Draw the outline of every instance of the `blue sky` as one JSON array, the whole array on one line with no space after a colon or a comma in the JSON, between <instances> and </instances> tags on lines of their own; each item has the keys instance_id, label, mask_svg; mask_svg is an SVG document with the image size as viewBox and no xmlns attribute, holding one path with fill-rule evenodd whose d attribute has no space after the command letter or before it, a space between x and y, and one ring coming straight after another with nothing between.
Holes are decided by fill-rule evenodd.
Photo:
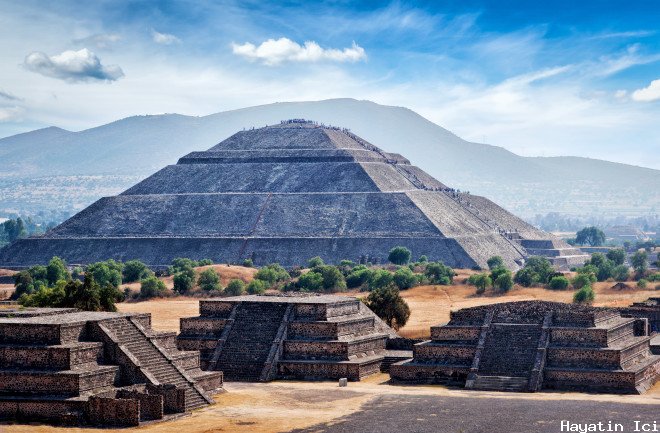
<instances>
[{"instance_id":1,"label":"blue sky","mask_svg":"<svg viewBox=\"0 0 660 433\"><path fill-rule=\"evenodd\" d=\"M0 0L0 137L52 125L76 131L135 114L175 113L201 115L265 103L349 97L410 108L466 139L502 146L522 155L579 155L660 168L660 4L655 1L551 1L319 2L145 1L45 2Z\"/></svg>"}]
</instances>

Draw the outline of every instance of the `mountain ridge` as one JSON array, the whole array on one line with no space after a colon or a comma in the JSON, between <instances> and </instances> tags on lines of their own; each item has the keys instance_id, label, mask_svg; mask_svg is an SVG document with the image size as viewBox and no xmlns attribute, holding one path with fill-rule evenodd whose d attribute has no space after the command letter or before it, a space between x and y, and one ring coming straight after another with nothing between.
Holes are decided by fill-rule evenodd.
<instances>
[{"instance_id":1,"label":"mountain ridge","mask_svg":"<svg viewBox=\"0 0 660 433\"><path fill-rule=\"evenodd\" d=\"M404 154L414 163L447 185L488 196L514 212L525 215L555 211L571 213L588 211L618 213L648 213L660 207L660 198L654 190L660 183L660 170L583 157L524 157L499 146L466 141L408 108L382 105L372 102L344 98L307 102L280 102L198 116L171 114L132 116L77 132L51 127L0 139L0 178L17 180L48 176L133 176L145 177L189 152L208 148L240 130L272 124L291 118L304 118L349 129L368 140L379 143L385 151ZM570 203L570 196L584 194L593 209L579 209ZM625 201L622 205L603 207L602 202ZM113 194L130 185L119 182ZM8 206L0 198L0 211Z\"/></svg>"}]
</instances>

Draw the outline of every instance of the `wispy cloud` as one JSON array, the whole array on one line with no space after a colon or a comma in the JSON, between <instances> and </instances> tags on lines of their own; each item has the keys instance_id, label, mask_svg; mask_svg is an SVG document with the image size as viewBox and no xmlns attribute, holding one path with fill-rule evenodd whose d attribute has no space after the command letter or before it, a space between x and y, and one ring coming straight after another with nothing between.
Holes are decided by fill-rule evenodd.
<instances>
[{"instance_id":1,"label":"wispy cloud","mask_svg":"<svg viewBox=\"0 0 660 433\"><path fill-rule=\"evenodd\" d=\"M121 40L121 36L117 33L98 33L82 38L74 39L72 42L77 45L92 46L98 49L107 49L112 47L113 45Z\"/></svg>"},{"instance_id":2,"label":"wispy cloud","mask_svg":"<svg viewBox=\"0 0 660 433\"><path fill-rule=\"evenodd\" d=\"M633 100L643 102L648 102L660 100L660 78L651 82L647 87L640 89L634 91L631 96Z\"/></svg>"},{"instance_id":3,"label":"wispy cloud","mask_svg":"<svg viewBox=\"0 0 660 433\"><path fill-rule=\"evenodd\" d=\"M11 101L19 101L22 99L8 92L1 90L0 91L0 99L3 99Z\"/></svg>"},{"instance_id":4,"label":"wispy cloud","mask_svg":"<svg viewBox=\"0 0 660 433\"><path fill-rule=\"evenodd\" d=\"M20 107L0 107L0 122L8 122L18 120L24 114L24 109Z\"/></svg>"},{"instance_id":5,"label":"wispy cloud","mask_svg":"<svg viewBox=\"0 0 660 433\"><path fill-rule=\"evenodd\" d=\"M153 41L159 44L166 45L170 45L182 42L179 38L174 35L166 33L161 33L152 29L152 37Z\"/></svg>"},{"instance_id":6,"label":"wispy cloud","mask_svg":"<svg viewBox=\"0 0 660 433\"><path fill-rule=\"evenodd\" d=\"M239 56L247 58L251 60L257 60L269 66L277 65L286 62L315 62L322 61L345 62L356 62L366 58L365 50L354 42L351 47L342 49L327 48L323 48L314 41L306 41L302 46L299 44L287 38L281 38L279 39L269 39L257 46L251 43L237 44L233 42L232 47L233 53Z\"/></svg>"},{"instance_id":7,"label":"wispy cloud","mask_svg":"<svg viewBox=\"0 0 660 433\"><path fill-rule=\"evenodd\" d=\"M124 76L122 69L116 65L103 66L99 58L92 52L85 48L78 51L65 51L57 55L49 56L41 52L34 52L25 57L24 66L29 70L42 75L63 80L69 82L100 81L114 81Z\"/></svg>"}]
</instances>

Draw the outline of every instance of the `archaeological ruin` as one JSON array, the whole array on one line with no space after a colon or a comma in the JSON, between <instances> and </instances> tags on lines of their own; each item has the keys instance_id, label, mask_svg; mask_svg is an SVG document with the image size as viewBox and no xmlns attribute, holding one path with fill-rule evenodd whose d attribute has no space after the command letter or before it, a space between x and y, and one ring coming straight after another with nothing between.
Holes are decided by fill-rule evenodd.
<instances>
[{"instance_id":1,"label":"archaeological ruin","mask_svg":"<svg viewBox=\"0 0 660 433\"><path fill-rule=\"evenodd\" d=\"M181 332L177 338L177 345L180 350L200 350L202 369L222 371L226 380L251 381L267 381L278 378L293 379L333 379L344 378L355 381L386 368L386 364L398 361L397 351L387 351L388 339L398 336L358 299L340 296L295 294L287 296L253 295L200 301L200 317L181 318Z\"/></svg>"},{"instance_id":2,"label":"archaeological ruin","mask_svg":"<svg viewBox=\"0 0 660 433\"><path fill-rule=\"evenodd\" d=\"M190 153L119 195L101 199L42 236L19 240L0 252L0 267L16 268L45 263L53 256L61 257L71 264L83 264L108 259L122 260L139 259L153 268L168 266L175 257L208 258L218 263L236 263L251 257L256 265L278 262L284 266L303 265L309 258L319 255L328 263L338 263L341 259L382 264L393 246L406 246L417 257L423 255L456 268L486 267L486 260L493 255L502 256L508 268L516 268L530 255L547 256L558 268L580 264L588 257L564 242L530 225L483 197L457 191L436 180L398 154L388 153L346 130L298 120L262 128L240 131L207 151Z\"/></svg>"},{"instance_id":3,"label":"archaeological ruin","mask_svg":"<svg viewBox=\"0 0 660 433\"><path fill-rule=\"evenodd\" d=\"M489 305L453 311L448 325L431 327L431 340L414 345L414 359L393 364L390 370L391 378L400 381L458 384L468 389L533 392L543 389L552 389L620 393L644 393L660 378L660 355L652 353L648 318L626 317L615 309L539 301L523 301Z\"/></svg>"},{"instance_id":4,"label":"archaeological ruin","mask_svg":"<svg viewBox=\"0 0 660 433\"><path fill-rule=\"evenodd\" d=\"M194 351L178 351L175 344L175 333L154 332L151 328L151 316L147 314L132 314L78 311L74 309L32 309L6 308L0 310L0 419L34 422L39 421L70 425L135 426L142 422L172 418L213 402L210 394L222 391L222 373L202 371L199 367L199 353Z\"/></svg>"}]
</instances>

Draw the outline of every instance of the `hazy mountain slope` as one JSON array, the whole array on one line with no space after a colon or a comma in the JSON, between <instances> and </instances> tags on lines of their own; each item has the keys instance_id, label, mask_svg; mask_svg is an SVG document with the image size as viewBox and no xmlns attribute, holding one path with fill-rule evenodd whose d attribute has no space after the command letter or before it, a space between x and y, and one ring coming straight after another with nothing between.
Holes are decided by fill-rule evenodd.
<instances>
[{"instance_id":1,"label":"hazy mountain slope","mask_svg":"<svg viewBox=\"0 0 660 433\"><path fill-rule=\"evenodd\" d=\"M207 149L240 129L265 126L290 118L306 118L329 124L347 127L357 134L388 151L402 154L445 184L488 196L513 211L523 215L553 211L585 213L606 212L645 213L659 204L660 171L583 158L568 157L548 158L527 158L516 155L500 147L468 142L406 108L379 105L372 102L347 99L313 102L279 103L224 112L202 117L193 117L178 115L136 116L79 132L71 132L56 128L49 128L0 139L0 210L18 207L15 199L10 206L3 199L3 190L28 178L48 176L112 175L117 192L129 186L137 176L146 176L191 151ZM83 195L76 194L77 208L96 197L94 193ZM72 202L64 190L57 206ZM44 200L43 206L56 206L53 202ZM38 200L31 200L31 207L38 205ZM35 183L32 178L29 183L32 191ZM106 194L108 188L99 188Z\"/></svg>"}]
</instances>

